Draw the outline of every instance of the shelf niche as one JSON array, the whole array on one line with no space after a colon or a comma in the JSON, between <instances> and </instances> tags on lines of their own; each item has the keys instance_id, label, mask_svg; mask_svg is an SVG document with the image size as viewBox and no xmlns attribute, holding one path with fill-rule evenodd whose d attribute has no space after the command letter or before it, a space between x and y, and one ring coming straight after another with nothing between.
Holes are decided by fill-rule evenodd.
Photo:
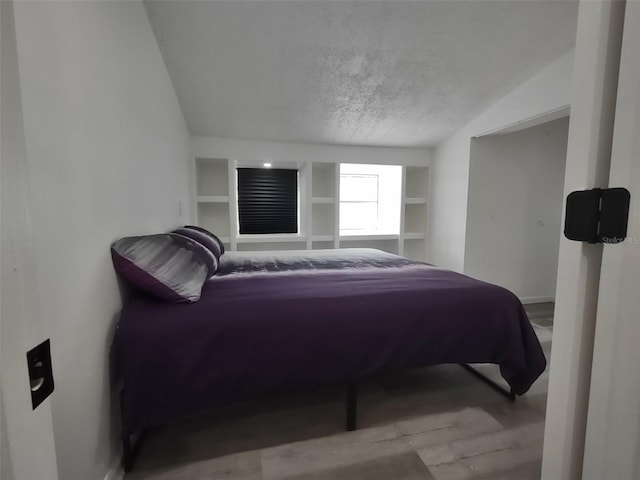
<instances>
[{"instance_id":1,"label":"shelf niche","mask_svg":"<svg viewBox=\"0 0 640 480\"><path fill-rule=\"evenodd\" d=\"M326 203L335 203L337 196L336 173L337 164L323 163L312 163L312 198L321 199L321 202Z\"/></svg>"},{"instance_id":2,"label":"shelf niche","mask_svg":"<svg viewBox=\"0 0 640 480\"><path fill-rule=\"evenodd\" d=\"M228 204L222 203L198 203L198 225L212 232L219 237L230 237L230 216Z\"/></svg>"},{"instance_id":3,"label":"shelf niche","mask_svg":"<svg viewBox=\"0 0 640 480\"><path fill-rule=\"evenodd\" d=\"M424 233L426 230L426 221L427 213L426 204L405 204L405 212L404 233Z\"/></svg>"},{"instance_id":4,"label":"shelf niche","mask_svg":"<svg viewBox=\"0 0 640 480\"><path fill-rule=\"evenodd\" d=\"M403 256L418 261L426 261L426 241L423 239L405 239L404 242Z\"/></svg>"},{"instance_id":5,"label":"shelf niche","mask_svg":"<svg viewBox=\"0 0 640 480\"><path fill-rule=\"evenodd\" d=\"M335 225L335 209L333 204L320 203L320 204L312 204L311 232L313 236L320 235L334 235Z\"/></svg>"},{"instance_id":6,"label":"shelf niche","mask_svg":"<svg viewBox=\"0 0 640 480\"><path fill-rule=\"evenodd\" d=\"M376 240L368 239L370 240L363 239L361 240L355 239L343 240L340 241L340 248L371 248L380 250L397 255L399 251L399 243L397 239L380 239Z\"/></svg>"},{"instance_id":7,"label":"shelf niche","mask_svg":"<svg viewBox=\"0 0 640 480\"><path fill-rule=\"evenodd\" d=\"M405 198L409 199L412 198L424 198L426 194L428 186L428 167L411 166L407 166L405 176Z\"/></svg>"},{"instance_id":8,"label":"shelf niche","mask_svg":"<svg viewBox=\"0 0 640 480\"><path fill-rule=\"evenodd\" d=\"M333 240L329 241L318 241L314 240L313 242L312 240L312 250L333 249L335 248Z\"/></svg>"},{"instance_id":9,"label":"shelf niche","mask_svg":"<svg viewBox=\"0 0 640 480\"><path fill-rule=\"evenodd\" d=\"M224 159L196 159L196 195L199 197L207 196L218 197L229 197L228 164L228 160Z\"/></svg>"}]
</instances>

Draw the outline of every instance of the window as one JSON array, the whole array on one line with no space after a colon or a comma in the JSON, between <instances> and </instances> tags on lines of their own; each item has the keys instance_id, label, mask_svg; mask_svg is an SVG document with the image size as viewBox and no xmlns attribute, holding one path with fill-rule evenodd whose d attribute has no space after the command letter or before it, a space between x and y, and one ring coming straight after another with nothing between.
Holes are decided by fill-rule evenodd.
<instances>
[{"instance_id":1,"label":"window","mask_svg":"<svg viewBox=\"0 0 640 480\"><path fill-rule=\"evenodd\" d=\"M240 234L269 234L298 233L298 171L290 169L248 168L237 168L238 190L238 217Z\"/></svg>"},{"instance_id":2,"label":"window","mask_svg":"<svg viewBox=\"0 0 640 480\"><path fill-rule=\"evenodd\" d=\"M400 224L400 204L402 167L389 165L345 164L340 164L340 235L372 235L399 234Z\"/></svg>"},{"instance_id":3,"label":"window","mask_svg":"<svg viewBox=\"0 0 640 480\"><path fill-rule=\"evenodd\" d=\"M341 184L340 205L341 230L350 231L360 231L371 230L371 225L377 225L378 221L379 197L379 175L375 174L341 173L340 180Z\"/></svg>"}]
</instances>

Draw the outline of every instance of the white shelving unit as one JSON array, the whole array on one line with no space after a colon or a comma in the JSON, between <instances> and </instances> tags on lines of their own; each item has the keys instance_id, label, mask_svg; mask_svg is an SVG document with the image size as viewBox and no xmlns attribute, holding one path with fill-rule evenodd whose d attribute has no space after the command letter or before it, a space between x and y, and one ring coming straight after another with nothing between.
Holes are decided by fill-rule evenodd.
<instances>
[{"instance_id":1,"label":"white shelving unit","mask_svg":"<svg viewBox=\"0 0 640 480\"><path fill-rule=\"evenodd\" d=\"M229 184L228 180L229 164L228 159L196 159L196 198L197 224L215 233L225 244L226 249L231 247L231 235L232 229L231 225Z\"/></svg>"},{"instance_id":2,"label":"white shelving unit","mask_svg":"<svg viewBox=\"0 0 640 480\"><path fill-rule=\"evenodd\" d=\"M424 240L426 236L425 233L419 232L407 232L403 234L404 240Z\"/></svg>"},{"instance_id":3,"label":"white shelving unit","mask_svg":"<svg viewBox=\"0 0 640 480\"><path fill-rule=\"evenodd\" d=\"M307 249L330 249L339 247L339 242L337 234L338 230L339 200L339 165L334 163L312 163L310 171L311 199L309 210L309 222L311 229L311 235L307 244Z\"/></svg>"},{"instance_id":4,"label":"white shelving unit","mask_svg":"<svg viewBox=\"0 0 640 480\"><path fill-rule=\"evenodd\" d=\"M396 241L400 239L400 235L387 234L385 235L358 235L340 236L340 243L359 242L382 241L387 241L392 240Z\"/></svg>"},{"instance_id":5,"label":"white shelving unit","mask_svg":"<svg viewBox=\"0 0 640 480\"><path fill-rule=\"evenodd\" d=\"M312 199L312 203L315 204L332 204L336 202L335 198L331 197L313 197Z\"/></svg>"},{"instance_id":6,"label":"white shelving unit","mask_svg":"<svg viewBox=\"0 0 640 480\"><path fill-rule=\"evenodd\" d=\"M403 191L401 221L401 235L399 247L399 253L406 257L421 261L426 260L427 214L428 216L427 201L428 177L428 167L418 166L405 166L403 180Z\"/></svg>"},{"instance_id":7,"label":"white shelving unit","mask_svg":"<svg viewBox=\"0 0 640 480\"><path fill-rule=\"evenodd\" d=\"M403 166L401 209L401 224L400 233L396 235L377 235L339 236L339 184L340 180L339 163L304 163L299 166L300 210L301 217L300 234L266 235L238 235L236 171L238 161L230 159L206 159L196 158L196 193L197 223L220 237L228 249L245 251L350 248L354 247L375 248L422 261L426 259L428 166Z\"/></svg>"},{"instance_id":8,"label":"white shelving unit","mask_svg":"<svg viewBox=\"0 0 640 480\"><path fill-rule=\"evenodd\" d=\"M333 242L335 238L335 236L331 234L329 235L312 235L312 239L311 237L312 242Z\"/></svg>"}]
</instances>

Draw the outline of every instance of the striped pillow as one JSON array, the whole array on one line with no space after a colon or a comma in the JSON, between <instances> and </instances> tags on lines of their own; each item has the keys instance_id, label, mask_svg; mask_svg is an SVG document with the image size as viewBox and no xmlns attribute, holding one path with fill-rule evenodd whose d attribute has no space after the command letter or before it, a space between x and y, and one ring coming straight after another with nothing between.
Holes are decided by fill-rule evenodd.
<instances>
[{"instance_id":1,"label":"striped pillow","mask_svg":"<svg viewBox=\"0 0 640 480\"><path fill-rule=\"evenodd\" d=\"M217 237L213 236L213 234L208 234L191 227L186 226L181 228L176 229L171 233L176 233L187 237L202 244L205 248L206 247L218 260L224 251L224 247Z\"/></svg>"},{"instance_id":2,"label":"striped pillow","mask_svg":"<svg viewBox=\"0 0 640 480\"><path fill-rule=\"evenodd\" d=\"M116 272L133 285L161 300L174 303L187 302L195 302L199 300L204 282L217 270L217 259L199 243L181 235L170 233L136 237L126 237L115 242L111 247L112 259Z\"/></svg>"},{"instance_id":3,"label":"striped pillow","mask_svg":"<svg viewBox=\"0 0 640 480\"><path fill-rule=\"evenodd\" d=\"M207 230L201 227L191 225L187 225L183 228L193 231L198 232L203 235L210 239L210 241L216 243L218 246L220 251L220 255L225 254L225 248L223 243L218 236Z\"/></svg>"}]
</instances>

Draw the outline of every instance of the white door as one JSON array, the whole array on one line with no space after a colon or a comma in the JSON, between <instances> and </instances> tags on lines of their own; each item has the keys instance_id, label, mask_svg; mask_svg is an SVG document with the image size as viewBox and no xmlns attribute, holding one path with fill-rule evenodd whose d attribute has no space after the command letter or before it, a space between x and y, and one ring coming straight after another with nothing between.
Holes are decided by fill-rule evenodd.
<instances>
[{"instance_id":1,"label":"white door","mask_svg":"<svg viewBox=\"0 0 640 480\"><path fill-rule=\"evenodd\" d=\"M542 470L542 480L576 480L581 478L597 305L603 246L571 241L561 237L559 255L552 345ZM575 52L571 108L564 191L564 198L573 191L607 186L609 172L625 6L624 2L607 0L584 0L580 1Z\"/></svg>"},{"instance_id":2,"label":"white door","mask_svg":"<svg viewBox=\"0 0 640 480\"><path fill-rule=\"evenodd\" d=\"M0 101L2 108L0 123L0 215L1 225L0 248L0 361L1 369L0 410L1 474L3 480L57 480L57 471L50 404L47 399L33 411L26 358L26 352L46 339L41 313L30 298L37 290L37 266L34 259L33 238L30 222L28 195L29 185L27 170L13 8L12 1L0 0L0 42L1 56Z\"/></svg>"},{"instance_id":3,"label":"white door","mask_svg":"<svg viewBox=\"0 0 640 480\"><path fill-rule=\"evenodd\" d=\"M609 187L626 187L631 193L631 200L627 240L621 244L605 246L602 261L590 392L585 444L583 479L594 480L612 479L619 480L640 480L640 55L638 49L640 42L640 1L628 1L626 5L623 39L609 183Z\"/></svg>"}]
</instances>

